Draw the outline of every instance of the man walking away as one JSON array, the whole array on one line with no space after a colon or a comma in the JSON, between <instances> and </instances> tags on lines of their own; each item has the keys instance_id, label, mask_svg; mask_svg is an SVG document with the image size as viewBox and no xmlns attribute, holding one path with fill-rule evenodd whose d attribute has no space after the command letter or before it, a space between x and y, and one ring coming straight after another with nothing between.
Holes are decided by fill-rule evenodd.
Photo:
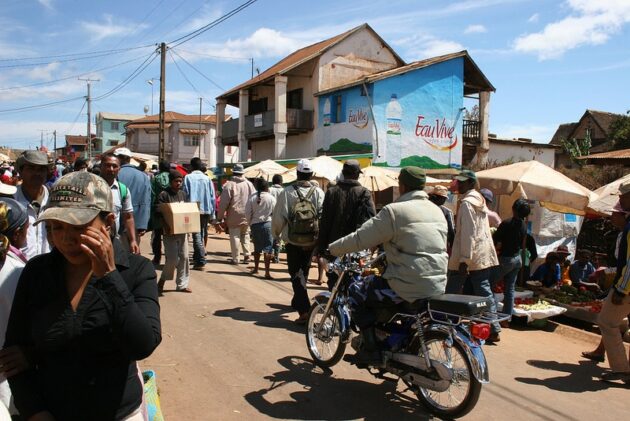
<instances>
[{"instance_id":1,"label":"man walking away","mask_svg":"<svg viewBox=\"0 0 630 421\"><path fill-rule=\"evenodd\" d=\"M24 152L17 160L17 167L22 179L22 183L17 189L14 199L27 208L30 227L28 231L26 246L20 251L29 259L41 254L47 253L50 251L45 224L34 224L41 210L48 204L49 196L48 190L44 187L50 166L46 152L29 150Z\"/></svg>"},{"instance_id":2,"label":"man walking away","mask_svg":"<svg viewBox=\"0 0 630 421\"><path fill-rule=\"evenodd\" d=\"M188 196L188 201L199 204L200 214L200 223L201 231L197 233L192 233L193 241L193 269L198 270L202 270L206 264L204 240L207 235L208 222L214 217L215 192L213 184L209 178L202 170L203 164L200 158L196 157L191 159L190 163L192 172L184 178L184 190Z\"/></svg>"},{"instance_id":3,"label":"man walking away","mask_svg":"<svg viewBox=\"0 0 630 421\"><path fill-rule=\"evenodd\" d=\"M292 307L298 312L299 316L295 323L305 324L308 318L308 311L310 307L306 286L313 251L317 244L317 239L319 232L319 218L322 208L324 197L323 191L318 187L313 186L310 182L313 172L310 161L306 159L298 161L297 170L297 182L285 188L278 198L272 218L272 233L274 238L283 240L286 244L287 261L294 294L291 303Z\"/></svg>"},{"instance_id":4,"label":"man walking away","mask_svg":"<svg viewBox=\"0 0 630 421\"><path fill-rule=\"evenodd\" d=\"M264 253L265 279L272 279L270 273L270 264L273 254L273 240L271 232L271 220L273 211L277 200L269 193L269 186L267 181L263 179L259 179L257 183L258 192L252 195L246 205L246 213L251 231L254 244L254 267L251 274L258 274L261 253Z\"/></svg>"},{"instance_id":5,"label":"man walking away","mask_svg":"<svg viewBox=\"0 0 630 421\"><path fill-rule=\"evenodd\" d=\"M161 192L165 190L169 187L170 183L169 179L170 165L169 161L161 161L159 164L159 173L155 176L151 182L151 201L152 205L151 210L152 232L151 242L153 257L153 264L157 267L160 263L162 252L162 241L163 229L160 218L156 215L157 207L157 198Z\"/></svg>"},{"instance_id":6,"label":"man walking away","mask_svg":"<svg viewBox=\"0 0 630 421\"><path fill-rule=\"evenodd\" d=\"M121 164L118 179L129 188L131 194L134 213L134 218L136 229L136 243L140 244L141 238L148 229L151 207L151 184L148 177L136 167L131 165L131 151L127 148L118 148L113 152L120 160ZM130 245L123 240L122 244L130 251Z\"/></svg>"},{"instance_id":7,"label":"man walking away","mask_svg":"<svg viewBox=\"0 0 630 421\"><path fill-rule=\"evenodd\" d=\"M229 232L232 260L232 264L239 264L239 249L242 248L245 263L249 262L250 258L250 247L249 228L245 212L245 208L248 200L256 190L251 182L243 177L244 169L243 165L239 164L235 164L232 171L234 175L231 180L224 185L222 193L220 197L220 204L217 216L217 223L224 219Z\"/></svg>"},{"instance_id":8,"label":"man walking away","mask_svg":"<svg viewBox=\"0 0 630 421\"><path fill-rule=\"evenodd\" d=\"M470 282L476 296L491 297L491 311L496 312L496 306L490 284L490 272L491 268L498 265L498 260L490 231L487 213L488 209L484 197L475 188L477 184L476 174L470 170L464 170L456 177L458 192L460 196L460 205L456 217L456 232L448 267L448 277L446 289L446 293L461 294L466 281ZM498 342L501 328L497 321L491 324L491 335L487 342Z\"/></svg>"},{"instance_id":9,"label":"man walking away","mask_svg":"<svg viewBox=\"0 0 630 421\"><path fill-rule=\"evenodd\" d=\"M329 187L324 197L318 242L318 255L324 256L329 244L357 230L365 222L376 215L375 208L370 191L358 182L359 175L362 174L358 160L349 160L344 163L342 171L343 178L334 186ZM331 291L337 279L336 274L328 274L328 287Z\"/></svg>"},{"instance_id":10,"label":"man walking away","mask_svg":"<svg viewBox=\"0 0 630 421\"><path fill-rule=\"evenodd\" d=\"M130 246L130 251L134 254L140 254L140 250L135 237L135 227L131 195L127 186L117 180L117 178L120 168L120 162L118 157L112 153L107 153L102 156L101 161L101 177L106 180L112 191L113 205L113 212L116 218L116 237L120 238L119 232L123 235L127 236L126 241ZM121 227L121 217L122 215L122 226ZM123 231L122 227L126 227Z\"/></svg>"},{"instance_id":11,"label":"man walking away","mask_svg":"<svg viewBox=\"0 0 630 421\"><path fill-rule=\"evenodd\" d=\"M277 174L272 177L272 186L270 186L269 191L276 201L277 202L278 197L284 189L283 185L283 177L279 174ZM280 240L274 238L273 245L273 257L274 263L279 263Z\"/></svg>"}]
</instances>

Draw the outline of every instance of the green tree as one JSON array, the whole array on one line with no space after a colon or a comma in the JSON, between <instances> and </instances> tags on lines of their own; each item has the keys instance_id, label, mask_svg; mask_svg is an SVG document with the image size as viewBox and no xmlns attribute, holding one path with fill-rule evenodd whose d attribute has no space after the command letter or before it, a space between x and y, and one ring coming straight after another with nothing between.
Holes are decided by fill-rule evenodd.
<instances>
[{"instance_id":1,"label":"green tree","mask_svg":"<svg viewBox=\"0 0 630 421\"><path fill-rule=\"evenodd\" d=\"M630 109L625 116L621 116L615 119L611 124L609 130L609 139L612 141L614 149L626 149L630 148Z\"/></svg>"},{"instance_id":2,"label":"green tree","mask_svg":"<svg viewBox=\"0 0 630 421\"><path fill-rule=\"evenodd\" d=\"M581 166L581 165L585 164L585 161L578 159L579 157L588 156L591 144L590 130L586 130L585 139L574 139L568 140L562 139L562 146L573 162Z\"/></svg>"}]
</instances>

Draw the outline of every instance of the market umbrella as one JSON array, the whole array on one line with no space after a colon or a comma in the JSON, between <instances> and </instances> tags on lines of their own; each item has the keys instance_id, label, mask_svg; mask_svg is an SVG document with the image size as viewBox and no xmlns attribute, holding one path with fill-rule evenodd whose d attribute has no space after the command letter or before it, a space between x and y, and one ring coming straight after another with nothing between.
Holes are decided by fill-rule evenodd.
<instances>
[{"instance_id":1,"label":"market umbrella","mask_svg":"<svg viewBox=\"0 0 630 421\"><path fill-rule=\"evenodd\" d=\"M268 181L276 174L282 174L287 172L287 168L279 164L272 160L266 160L258 163L252 166L246 168L244 174L245 178L257 178L261 177Z\"/></svg>"},{"instance_id":2,"label":"market umbrella","mask_svg":"<svg viewBox=\"0 0 630 421\"><path fill-rule=\"evenodd\" d=\"M313 177L327 180L331 182L336 181L341 172L343 165L342 163L328 156L320 156L310 160L313 171ZM295 181L297 179L296 168L294 168L282 174L284 183Z\"/></svg>"},{"instance_id":3,"label":"market umbrella","mask_svg":"<svg viewBox=\"0 0 630 421\"><path fill-rule=\"evenodd\" d=\"M398 180L399 172L382 168L383 167L369 166L362 169L362 174L360 174L358 181L362 185L371 191L382 191L388 188L398 186Z\"/></svg>"},{"instance_id":4,"label":"market umbrella","mask_svg":"<svg viewBox=\"0 0 630 421\"><path fill-rule=\"evenodd\" d=\"M536 161L526 161L482 171L476 174L481 187L491 189L495 195L518 195L526 199L539 201L542 206L556 212L569 213L584 215L588 204L595 196L593 192L554 169Z\"/></svg>"},{"instance_id":5,"label":"market umbrella","mask_svg":"<svg viewBox=\"0 0 630 421\"><path fill-rule=\"evenodd\" d=\"M587 212L592 214L609 216L611 214L611 210L619 199L618 192L620 185L630 181L630 174L629 174L601 187L593 192L597 196L594 200L590 202L587 208Z\"/></svg>"}]
</instances>

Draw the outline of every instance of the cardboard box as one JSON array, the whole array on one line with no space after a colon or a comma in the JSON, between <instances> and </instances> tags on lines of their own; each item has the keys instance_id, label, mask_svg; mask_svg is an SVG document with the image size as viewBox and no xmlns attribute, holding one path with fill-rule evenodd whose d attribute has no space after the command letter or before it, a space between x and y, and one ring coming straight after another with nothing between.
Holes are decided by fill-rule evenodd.
<instances>
[{"instance_id":1,"label":"cardboard box","mask_svg":"<svg viewBox=\"0 0 630 421\"><path fill-rule=\"evenodd\" d=\"M200 232L200 215L199 208L197 203L187 203L182 202L178 203L170 203L160 204L159 208L164 220L164 232L167 234L173 234L196 233Z\"/></svg>"}]
</instances>

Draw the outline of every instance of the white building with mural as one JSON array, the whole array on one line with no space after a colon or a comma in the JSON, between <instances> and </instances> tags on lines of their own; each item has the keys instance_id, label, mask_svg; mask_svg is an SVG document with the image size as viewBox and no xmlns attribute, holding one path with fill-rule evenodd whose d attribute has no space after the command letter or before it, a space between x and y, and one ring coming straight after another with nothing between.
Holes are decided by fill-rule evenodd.
<instances>
[{"instance_id":1,"label":"white building with mural","mask_svg":"<svg viewBox=\"0 0 630 421\"><path fill-rule=\"evenodd\" d=\"M296 159L324 154L333 155L363 154L379 165L388 166L418 165L427 168L461 168L463 158L470 160L477 152L482 159L488 148L487 130L489 97L494 88L465 51L406 64L388 44L366 23L347 32L296 51L256 77L228 91L217 98L217 117L220 122L228 104L239 108L239 118L217 125L217 142L226 146L239 146L239 161L255 160L274 159ZM479 98L480 121L464 121L464 96ZM218 163L225 162L224 149L218 148Z\"/></svg>"}]
</instances>

